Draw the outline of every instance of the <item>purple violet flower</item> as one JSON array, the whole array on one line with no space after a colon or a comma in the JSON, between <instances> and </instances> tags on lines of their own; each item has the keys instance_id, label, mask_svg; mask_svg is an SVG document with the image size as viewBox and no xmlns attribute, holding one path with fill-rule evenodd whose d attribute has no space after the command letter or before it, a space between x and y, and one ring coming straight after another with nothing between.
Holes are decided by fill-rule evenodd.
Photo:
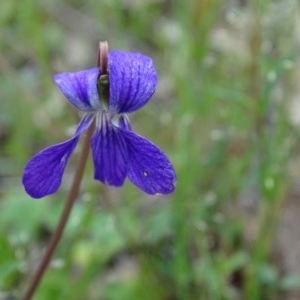
<instances>
[{"instance_id":1,"label":"purple violet flower","mask_svg":"<svg viewBox=\"0 0 300 300\"><path fill-rule=\"evenodd\" d=\"M76 72L56 74L53 79L61 91L66 97L78 110L86 112L72 138L62 143L51 146L41 151L28 161L23 173L23 184L27 193L34 198L40 198L56 192L60 185L65 167L78 142L80 136L91 124L95 117L96 127L91 140L91 144L94 167L94 178L106 184L118 187L123 185L126 176L135 185L148 194L167 194L174 191L176 180L176 176L173 166L162 150L148 140L132 131L127 113L134 112L146 104L154 93L157 83L157 74L151 59L139 53L132 53L115 50L108 53L109 86L109 94L108 103L101 99L97 87L97 81L99 77L99 67Z\"/></svg>"}]
</instances>

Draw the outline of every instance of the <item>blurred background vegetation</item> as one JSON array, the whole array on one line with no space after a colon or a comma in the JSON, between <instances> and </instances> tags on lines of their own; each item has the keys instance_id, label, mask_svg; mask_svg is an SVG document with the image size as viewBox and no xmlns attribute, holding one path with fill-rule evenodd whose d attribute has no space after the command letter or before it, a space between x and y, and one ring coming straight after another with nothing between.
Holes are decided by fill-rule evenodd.
<instances>
[{"instance_id":1,"label":"blurred background vegetation","mask_svg":"<svg viewBox=\"0 0 300 300\"><path fill-rule=\"evenodd\" d=\"M89 162L79 198L74 208L65 233L52 262L34 298L38 300L69 299L112 300L116 299L163 300L300 299L300 78L300 30L299 5L296 0L190 0L186 1L156 0L57 0L17 1L2 0L0 12L0 289L0 300L20 299L27 287L59 218L68 190L78 156L74 155L68 166L59 192L42 200L34 200L27 196L21 184L23 166L32 155L46 146L62 141L72 134L79 118L78 113L66 100L52 81L53 73L85 69L95 66L99 40L108 40L110 48L141 52L153 58L159 75L159 83L156 93L148 105L131 116L134 129L160 146L174 163L178 176L177 188L173 195L149 197L127 182L121 189L106 187L92 179L93 167Z\"/></svg>"}]
</instances>

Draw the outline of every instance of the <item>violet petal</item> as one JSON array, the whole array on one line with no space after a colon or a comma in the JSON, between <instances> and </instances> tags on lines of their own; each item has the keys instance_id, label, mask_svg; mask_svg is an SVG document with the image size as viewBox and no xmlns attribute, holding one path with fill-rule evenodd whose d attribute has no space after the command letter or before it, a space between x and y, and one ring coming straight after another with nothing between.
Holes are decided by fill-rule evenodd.
<instances>
[{"instance_id":1,"label":"violet petal","mask_svg":"<svg viewBox=\"0 0 300 300\"><path fill-rule=\"evenodd\" d=\"M106 184L114 186L119 186L123 185L127 172L127 150L126 143L123 137L119 132L118 128L112 125L109 120L109 116L105 113L102 113L100 122L100 126L96 129L93 136L92 135L91 144L95 171L94 174L94 178Z\"/></svg>"},{"instance_id":2,"label":"violet petal","mask_svg":"<svg viewBox=\"0 0 300 300\"><path fill-rule=\"evenodd\" d=\"M118 128L119 127L123 129L131 131L132 130L130 122L128 115L124 114L123 114L119 116Z\"/></svg>"},{"instance_id":3,"label":"violet petal","mask_svg":"<svg viewBox=\"0 0 300 300\"><path fill-rule=\"evenodd\" d=\"M55 82L61 91L68 100L78 109L82 111L87 111L87 112L101 109L101 105L97 89L97 80L99 73L99 68L92 68L94 69L85 70L74 72L70 72L57 74L53 77Z\"/></svg>"},{"instance_id":4,"label":"violet petal","mask_svg":"<svg viewBox=\"0 0 300 300\"><path fill-rule=\"evenodd\" d=\"M38 153L28 161L25 167L22 180L26 191L32 198L40 198L56 192L60 185L65 167L70 156L73 152L77 144L79 137L91 124L93 117L92 115L87 115L80 123L73 137L65 142L51 146L43 150Z\"/></svg>"},{"instance_id":5,"label":"violet petal","mask_svg":"<svg viewBox=\"0 0 300 300\"><path fill-rule=\"evenodd\" d=\"M173 166L161 149L145 138L131 131L119 129L126 140L128 152L128 179L146 193L151 195L158 194L168 194L174 191L176 182L176 175Z\"/></svg>"},{"instance_id":6,"label":"violet petal","mask_svg":"<svg viewBox=\"0 0 300 300\"><path fill-rule=\"evenodd\" d=\"M132 112L140 108L147 103L154 92L157 84L157 74L151 58L139 53L133 53L117 50L108 52L108 58L110 82L109 111L113 113L127 113Z\"/></svg>"}]
</instances>

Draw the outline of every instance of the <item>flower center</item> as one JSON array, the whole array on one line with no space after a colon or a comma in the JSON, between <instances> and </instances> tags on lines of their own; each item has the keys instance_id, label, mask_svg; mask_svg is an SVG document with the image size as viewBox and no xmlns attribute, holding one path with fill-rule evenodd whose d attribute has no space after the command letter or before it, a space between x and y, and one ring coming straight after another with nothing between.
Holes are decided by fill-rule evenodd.
<instances>
[{"instance_id":1,"label":"flower center","mask_svg":"<svg viewBox=\"0 0 300 300\"><path fill-rule=\"evenodd\" d=\"M106 110L101 109L103 110L98 111L95 116L96 118L96 126L97 130L102 130L105 134L106 132L108 127L119 127L124 129L131 130L131 127L129 119L127 115L128 114L114 114Z\"/></svg>"}]
</instances>

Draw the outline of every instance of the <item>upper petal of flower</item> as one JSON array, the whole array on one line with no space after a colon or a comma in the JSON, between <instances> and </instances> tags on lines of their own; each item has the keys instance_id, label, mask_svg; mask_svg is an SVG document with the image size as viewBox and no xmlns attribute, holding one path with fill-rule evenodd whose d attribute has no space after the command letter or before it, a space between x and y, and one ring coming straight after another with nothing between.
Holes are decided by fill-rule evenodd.
<instances>
[{"instance_id":1,"label":"upper petal of flower","mask_svg":"<svg viewBox=\"0 0 300 300\"><path fill-rule=\"evenodd\" d=\"M109 115L103 111L100 116L99 124L97 124L96 129L92 137L91 143L94 165L95 171L94 178L106 184L114 186L121 186L124 182L127 172L127 162L128 158L126 143L124 137L119 132L118 128L113 125L112 124L109 119Z\"/></svg>"},{"instance_id":2,"label":"upper petal of flower","mask_svg":"<svg viewBox=\"0 0 300 300\"><path fill-rule=\"evenodd\" d=\"M176 182L176 175L173 166L163 151L151 142L131 131L118 128L126 140L128 152L128 176L129 180L145 192L152 195L157 194L168 194L174 191Z\"/></svg>"},{"instance_id":3,"label":"upper petal of flower","mask_svg":"<svg viewBox=\"0 0 300 300\"><path fill-rule=\"evenodd\" d=\"M97 80L99 73L99 68L94 68L92 69L79 71L75 72L61 73L54 75L54 80L57 85L61 91L70 102L78 109L82 111L88 111L99 110L101 109L101 105L97 89Z\"/></svg>"},{"instance_id":4,"label":"upper petal of flower","mask_svg":"<svg viewBox=\"0 0 300 300\"><path fill-rule=\"evenodd\" d=\"M148 57L139 53L133 53L117 50L108 52L108 62L110 86L109 107L109 111L113 113L127 113L132 112L140 108L147 103L154 92L157 84L157 74L151 58Z\"/></svg>"},{"instance_id":5,"label":"upper petal of flower","mask_svg":"<svg viewBox=\"0 0 300 300\"><path fill-rule=\"evenodd\" d=\"M51 146L41 151L29 160L25 167L23 175L23 184L27 193L34 198L40 198L56 192L60 185L65 167L70 156L73 152L77 144L80 134L84 132L91 124L93 117L92 115L87 115L81 122L72 138L62 143Z\"/></svg>"}]
</instances>

